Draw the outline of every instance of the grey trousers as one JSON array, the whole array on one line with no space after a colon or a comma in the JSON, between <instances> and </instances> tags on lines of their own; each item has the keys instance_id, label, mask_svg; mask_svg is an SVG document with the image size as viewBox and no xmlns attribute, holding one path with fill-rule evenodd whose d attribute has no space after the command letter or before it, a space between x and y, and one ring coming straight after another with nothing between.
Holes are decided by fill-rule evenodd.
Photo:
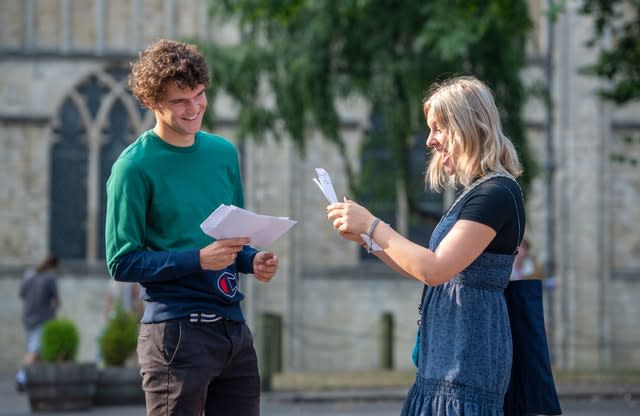
<instances>
[{"instance_id":1,"label":"grey trousers","mask_svg":"<svg viewBox=\"0 0 640 416\"><path fill-rule=\"evenodd\" d=\"M143 379L142 386L145 393L147 416L258 416L260 412L260 381L252 334L246 324L225 319L210 323L192 323L188 318L141 325L137 349Z\"/></svg>"}]
</instances>

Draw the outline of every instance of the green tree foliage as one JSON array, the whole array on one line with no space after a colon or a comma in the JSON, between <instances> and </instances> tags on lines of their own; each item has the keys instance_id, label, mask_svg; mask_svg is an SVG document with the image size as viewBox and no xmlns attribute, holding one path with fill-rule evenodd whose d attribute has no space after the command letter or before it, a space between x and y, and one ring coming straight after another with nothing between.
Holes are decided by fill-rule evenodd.
<instances>
[{"instance_id":1,"label":"green tree foliage","mask_svg":"<svg viewBox=\"0 0 640 416\"><path fill-rule=\"evenodd\" d=\"M590 47L601 47L596 63L583 69L584 73L596 76L608 80L611 85L599 91L602 97L616 104L626 104L640 99L640 0L584 0L581 13L593 16L595 23L595 30L593 38L589 42ZM610 159L616 162L637 166L640 164L638 159L624 152L618 152L610 155ZM640 137L626 136L622 140L627 145L637 145L640 141ZM611 39L607 44L603 45L603 39Z\"/></svg>"},{"instance_id":2,"label":"green tree foliage","mask_svg":"<svg viewBox=\"0 0 640 416\"><path fill-rule=\"evenodd\" d=\"M585 14L593 16L595 23L595 33L588 45L601 48L597 61L592 65L585 69L586 73L601 77L611 82L611 86L601 91L602 96L618 104L622 104L640 99L640 2L636 0L584 0L581 11ZM609 45L603 45L601 41L606 38L611 40Z\"/></svg>"},{"instance_id":3,"label":"green tree foliage","mask_svg":"<svg viewBox=\"0 0 640 416\"><path fill-rule=\"evenodd\" d=\"M355 182L349 164L346 169L357 194L360 182L369 187L384 183L392 187L399 181L407 188L411 213L419 209L410 185L416 174L409 169L409 151L419 134L427 138L421 103L432 81L456 74L475 74L494 90L507 133L515 144L530 176L534 168L527 151L521 113L526 94L519 74L525 63L525 38L530 26L526 0L462 0L428 1L362 0L211 0L210 5L214 24L232 21L239 24L241 39L232 45L209 43L201 45L212 67L211 99L222 89L238 102L240 139L250 136L258 140L269 132L277 139L287 133L304 153L308 132L317 130L344 151L344 144L339 133L341 119L335 105L339 99L352 96L363 97L370 105L376 128L371 131L370 141L384 147L391 156L390 163L373 170L388 176L386 181L372 180L365 175ZM266 101L264 91L270 91L274 99Z\"/></svg>"}]
</instances>

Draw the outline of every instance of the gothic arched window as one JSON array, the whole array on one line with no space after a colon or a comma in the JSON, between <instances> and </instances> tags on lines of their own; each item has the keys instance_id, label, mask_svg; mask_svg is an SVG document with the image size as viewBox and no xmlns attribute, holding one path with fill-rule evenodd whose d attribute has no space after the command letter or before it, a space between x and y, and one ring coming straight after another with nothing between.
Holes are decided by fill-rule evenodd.
<instances>
[{"instance_id":1,"label":"gothic arched window","mask_svg":"<svg viewBox=\"0 0 640 416\"><path fill-rule=\"evenodd\" d=\"M105 186L113 163L122 150L143 131L152 125L153 115L138 105L126 86L128 68L116 68L93 74L78 85L63 101L57 115L54 130L54 142L51 152L50 193L50 250L63 259L93 262L104 258L104 222L106 202Z\"/></svg>"}]
</instances>

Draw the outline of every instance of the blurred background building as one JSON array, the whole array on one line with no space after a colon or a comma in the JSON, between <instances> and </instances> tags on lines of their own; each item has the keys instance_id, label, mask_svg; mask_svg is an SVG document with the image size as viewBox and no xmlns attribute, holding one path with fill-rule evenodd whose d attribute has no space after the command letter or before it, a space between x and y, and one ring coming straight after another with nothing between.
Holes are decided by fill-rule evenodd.
<instances>
[{"instance_id":1,"label":"blurred background building","mask_svg":"<svg viewBox=\"0 0 640 416\"><path fill-rule=\"evenodd\" d=\"M125 87L130 63L140 49L158 38L197 38L233 42L237 35L232 24L220 27L209 23L206 0L0 0L0 368L19 364L24 346L17 290L24 269L52 251L62 259L60 287L63 314L81 326L81 360L92 360L96 355L96 338L104 323L102 313L109 281L104 261L104 232L105 184L113 161L125 146L153 123L153 116L140 108ZM522 75L529 86L546 82L548 33L554 36L552 83L553 115L552 136L548 136L545 106L532 99L525 111L528 142L540 166L552 166L550 183L542 172L533 181L528 200L528 239L540 264L553 260L555 285L546 307L553 363L560 368L640 368L640 203L640 168L614 161L607 156L615 152L639 155L640 147L622 139L640 133L640 106L614 107L596 94L601 81L579 74L579 69L593 60L595 52L584 45L592 33L592 22L578 12L579 2L569 0L549 33L544 0L530 0L530 12L534 25L527 51L531 62ZM241 152L247 207L259 213L292 217L300 222L272 248L282 258L279 276L267 286L246 278L242 284L247 297L243 307L263 355L268 343L279 350L282 370L357 370L387 367L410 369L421 284L397 277L358 248L335 235L325 216L326 201L312 181L315 166L329 170L338 194L349 192L342 157L361 168L360 144L370 124L367 105L356 98L344 102L341 128L347 144L346 154L317 134L309 142L304 158L290 141L237 142L236 107L222 95L216 101L216 132L236 142ZM426 242L429 224L414 229L407 221L402 202L392 209L396 227ZM550 218L553 225L551 260L547 252ZM450 196L444 195L434 209L444 211ZM549 182L555 191L549 208ZM552 137L551 160L547 138ZM425 166L419 162L416 176ZM384 338L393 340L390 349Z\"/></svg>"}]
</instances>

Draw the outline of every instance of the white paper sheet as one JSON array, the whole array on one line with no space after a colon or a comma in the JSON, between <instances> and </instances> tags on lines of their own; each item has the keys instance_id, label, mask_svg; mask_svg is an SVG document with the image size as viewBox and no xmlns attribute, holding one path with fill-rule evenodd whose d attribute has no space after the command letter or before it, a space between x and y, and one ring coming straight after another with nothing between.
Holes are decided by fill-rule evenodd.
<instances>
[{"instance_id":1,"label":"white paper sheet","mask_svg":"<svg viewBox=\"0 0 640 416\"><path fill-rule=\"evenodd\" d=\"M251 239L251 245L260 248L265 248L271 244L287 232L293 226L298 222L287 217L279 217L257 214L251 211L231 205L222 204L200 225L201 229L208 235L217 239L221 239L247 237Z\"/></svg>"},{"instance_id":2,"label":"white paper sheet","mask_svg":"<svg viewBox=\"0 0 640 416\"><path fill-rule=\"evenodd\" d=\"M324 168L315 168L318 178L313 178L313 180L323 193L325 197L330 203L334 203L338 202L336 194L329 175Z\"/></svg>"},{"instance_id":3,"label":"white paper sheet","mask_svg":"<svg viewBox=\"0 0 640 416\"><path fill-rule=\"evenodd\" d=\"M330 204L338 202L337 198L332 182L328 173L325 169L321 168L315 168L318 178L313 178L313 182L319 187L323 194ZM360 234L361 238L364 240L368 247L372 247L372 251L379 251L383 249L380 246L369 238L367 234Z\"/></svg>"}]
</instances>

